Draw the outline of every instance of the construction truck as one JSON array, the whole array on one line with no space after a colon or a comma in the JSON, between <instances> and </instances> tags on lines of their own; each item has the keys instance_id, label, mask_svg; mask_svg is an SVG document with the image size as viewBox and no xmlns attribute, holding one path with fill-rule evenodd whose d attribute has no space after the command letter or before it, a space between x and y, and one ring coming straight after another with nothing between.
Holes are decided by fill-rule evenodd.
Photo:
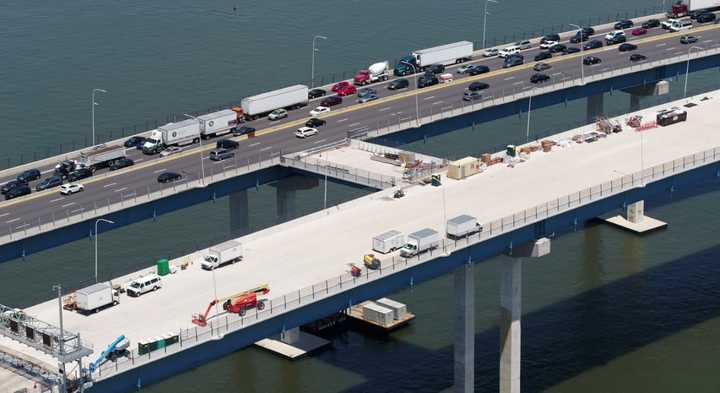
<instances>
[{"instance_id":1,"label":"construction truck","mask_svg":"<svg viewBox=\"0 0 720 393\"><path fill-rule=\"evenodd\" d=\"M268 299L262 299L258 297L269 294L269 287L266 283L255 288L235 294L231 296L219 299L215 299L211 301L203 314L194 314L191 322L202 327L206 326L209 320L216 316L208 317L212 308L218 304L222 304L224 312L238 314L243 317L249 309L256 308L261 311L265 308L265 303Z\"/></svg>"}]
</instances>

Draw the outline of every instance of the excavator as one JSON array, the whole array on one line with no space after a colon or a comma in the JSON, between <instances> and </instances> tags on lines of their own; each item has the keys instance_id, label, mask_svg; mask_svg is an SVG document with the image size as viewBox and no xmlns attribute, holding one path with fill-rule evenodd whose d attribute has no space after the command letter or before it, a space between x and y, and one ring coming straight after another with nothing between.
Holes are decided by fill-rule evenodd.
<instances>
[{"instance_id":1,"label":"excavator","mask_svg":"<svg viewBox=\"0 0 720 393\"><path fill-rule=\"evenodd\" d=\"M235 294L226 298L214 299L211 301L203 314L194 314L191 322L202 327L206 326L209 320L208 315L214 306L221 303L224 310L229 313L235 313L244 316L248 309L256 308L259 310L263 310L265 306L265 299L258 299L258 296L265 295L270 292L268 284L264 284L255 288Z\"/></svg>"}]
</instances>

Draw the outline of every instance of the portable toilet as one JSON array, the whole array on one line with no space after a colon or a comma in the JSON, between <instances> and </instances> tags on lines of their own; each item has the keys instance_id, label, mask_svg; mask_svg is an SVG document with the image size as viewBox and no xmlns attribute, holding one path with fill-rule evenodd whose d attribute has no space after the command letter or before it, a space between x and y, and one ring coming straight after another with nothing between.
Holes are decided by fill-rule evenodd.
<instances>
[{"instance_id":1,"label":"portable toilet","mask_svg":"<svg viewBox=\"0 0 720 393\"><path fill-rule=\"evenodd\" d=\"M156 265L157 267L157 274L160 276L164 276L170 274L170 267L168 259L162 259L158 260Z\"/></svg>"}]
</instances>

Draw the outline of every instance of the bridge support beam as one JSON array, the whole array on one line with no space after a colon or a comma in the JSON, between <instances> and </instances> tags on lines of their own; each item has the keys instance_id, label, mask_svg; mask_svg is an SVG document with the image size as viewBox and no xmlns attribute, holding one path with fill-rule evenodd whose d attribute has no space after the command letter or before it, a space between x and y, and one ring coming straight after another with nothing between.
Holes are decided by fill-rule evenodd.
<instances>
[{"instance_id":1,"label":"bridge support beam","mask_svg":"<svg viewBox=\"0 0 720 393\"><path fill-rule=\"evenodd\" d=\"M243 236L249 232L249 209L248 190L242 190L234 193L230 194L229 199L230 221L230 232L233 237Z\"/></svg>"},{"instance_id":2,"label":"bridge support beam","mask_svg":"<svg viewBox=\"0 0 720 393\"><path fill-rule=\"evenodd\" d=\"M638 86L622 90L630 95L630 103L629 110L633 112L640 110L640 101L642 97L648 97L658 95L663 95L669 93L669 83L666 81L660 81L655 83Z\"/></svg>"},{"instance_id":3,"label":"bridge support beam","mask_svg":"<svg viewBox=\"0 0 720 393\"><path fill-rule=\"evenodd\" d=\"M604 96L602 93L596 95L588 96L587 98L586 115L587 123L592 123L596 121L597 117L603 115L604 111Z\"/></svg>"},{"instance_id":4,"label":"bridge support beam","mask_svg":"<svg viewBox=\"0 0 720 393\"><path fill-rule=\"evenodd\" d=\"M307 190L315 188L319 186L319 178L312 176L294 176L278 181L275 186L276 191L277 223L282 223L297 217L297 191L302 190Z\"/></svg>"},{"instance_id":5,"label":"bridge support beam","mask_svg":"<svg viewBox=\"0 0 720 393\"><path fill-rule=\"evenodd\" d=\"M467 261L470 262L455 269L454 278L455 296L456 296L454 352L454 391L458 393L474 393L475 337L475 310L474 303L475 295L473 267L472 261Z\"/></svg>"},{"instance_id":6,"label":"bridge support beam","mask_svg":"<svg viewBox=\"0 0 720 393\"><path fill-rule=\"evenodd\" d=\"M618 215L605 220L606 221L617 226L630 231L641 234L656 230L665 228L668 224L664 222L644 215L644 201L641 200L636 202L626 205L624 215Z\"/></svg>"}]
</instances>

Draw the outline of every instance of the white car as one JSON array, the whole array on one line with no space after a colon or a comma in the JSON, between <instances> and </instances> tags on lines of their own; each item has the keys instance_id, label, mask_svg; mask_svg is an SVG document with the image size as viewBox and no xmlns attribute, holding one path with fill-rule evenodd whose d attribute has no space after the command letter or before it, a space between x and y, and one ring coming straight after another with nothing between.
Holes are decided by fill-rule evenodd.
<instances>
[{"instance_id":1,"label":"white car","mask_svg":"<svg viewBox=\"0 0 720 393\"><path fill-rule=\"evenodd\" d=\"M161 152L160 155L163 157L165 157L179 152L182 151L182 148L175 146L170 146Z\"/></svg>"},{"instance_id":2,"label":"white car","mask_svg":"<svg viewBox=\"0 0 720 393\"><path fill-rule=\"evenodd\" d=\"M605 39L608 41L613 41L619 36L624 36L625 34L626 33L622 30L615 30L606 34Z\"/></svg>"},{"instance_id":3,"label":"white car","mask_svg":"<svg viewBox=\"0 0 720 393\"><path fill-rule=\"evenodd\" d=\"M288 116L288 111L284 109L276 109L269 114L268 119L272 121L277 120L284 118Z\"/></svg>"},{"instance_id":4,"label":"white car","mask_svg":"<svg viewBox=\"0 0 720 393\"><path fill-rule=\"evenodd\" d=\"M540 48L544 49L548 49L560 43L557 41L544 41L544 42L540 44Z\"/></svg>"},{"instance_id":5,"label":"white car","mask_svg":"<svg viewBox=\"0 0 720 393\"><path fill-rule=\"evenodd\" d=\"M493 57L498 55L499 54L499 50L496 48L489 48L484 51L482 55L484 57Z\"/></svg>"},{"instance_id":6,"label":"white car","mask_svg":"<svg viewBox=\"0 0 720 393\"><path fill-rule=\"evenodd\" d=\"M474 67L474 65L463 65L459 67L458 68L456 72L459 74L464 74Z\"/></svg>"},{"instance_id":7,"label":"white car","mask_svg":"<svg viewBox=\"0 0 720 393\"><path fill-rule=\"evenodd\" d=\"M309 112L309 113L311 116L315 116L319 115L323 113L326 113L331 111L331 108L323 106L319 106L317 107Z\"/></svg>"},{"instance_id":8,"label":"white car","mask_svg":"<svg viewBox=\"0 0 720 393\"><path fill-rule=\"evenodd\" d=\"M669 30L671 26L675 23L680 21L680 19L675 19L671 18L661 22L661 27L664 29Z\"/></svg>"},{"instance_id":9,"label":"white car","mask_svg":"<svg viewBox=\"0 0 720 393\"><path fill-rule=\"evenodd\" d=\"M500 50L498 56L501 58L506 58L514 54L518 54L519 52L519 47L515 46L510 46Z\"/></svg>"},{"instance_id":10,"label":"white car","mask_svg":"<svg viewBox=\"0 0 720 393\"><path fill-rule=\"evenodd\" d=\"M296 131L295 135L300 138L304 138L315 135L319 132L316 128L308 127L301 127Z\"/></svg>"},{"instance_id":11,"label":"white car","mask_svg":"<svg viewBox=\"0 0 720 393\"><path fill-rule=\"evenodd\" d=\"M84 190L84 186L81 184L76 183L73 183L69 184L65 184L60 187L60 194L65 195L70 195Z\"/></svg>"}]
</instances>

